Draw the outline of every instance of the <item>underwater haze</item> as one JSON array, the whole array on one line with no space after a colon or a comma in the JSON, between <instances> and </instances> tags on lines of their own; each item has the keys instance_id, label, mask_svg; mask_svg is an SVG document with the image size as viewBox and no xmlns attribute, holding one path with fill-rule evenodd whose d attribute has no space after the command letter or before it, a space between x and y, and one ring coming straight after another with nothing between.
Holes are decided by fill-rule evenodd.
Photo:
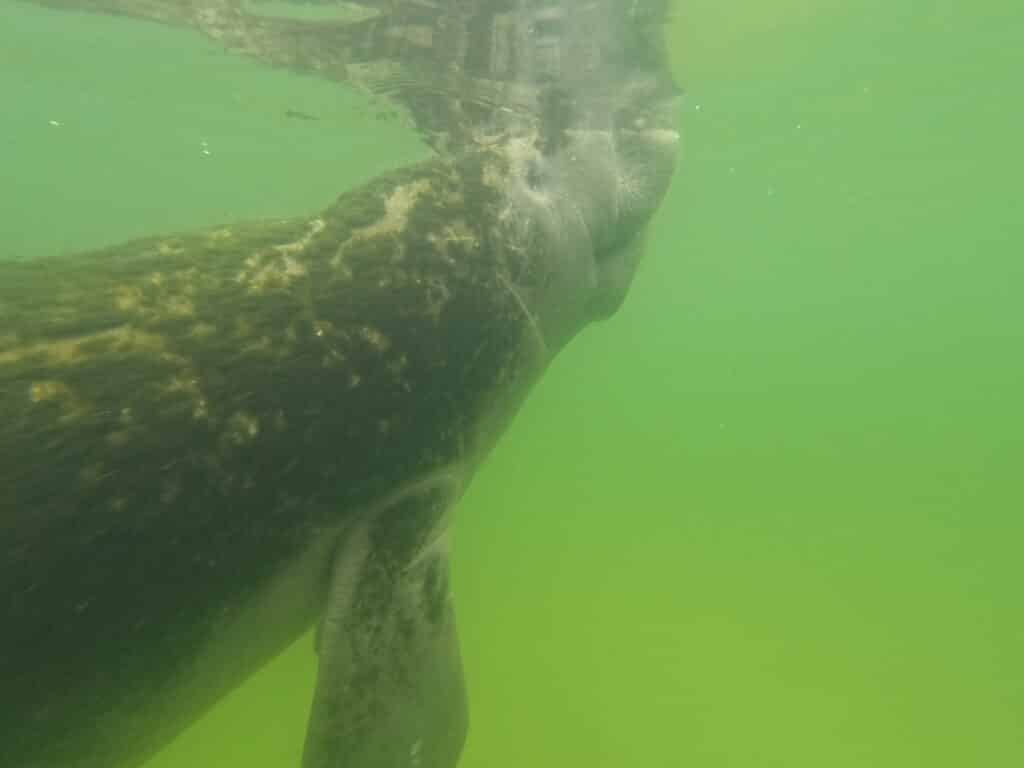
<instances>
[{"instance_id":1,"label":"underwater haze","mask_svg":"<svg viewBox=\"0 0 1024 768\"><path fill-rule=\"evenodd\" d=\"M470 731L460 768L950 768L1024 765L1024 222L1020 203L1024 128L1018 5L1004 0L840 3L836 0L682 0L669 32L676 77L684 87L682 163L650 234L638 279L618 315L587 330L559 355L458 506L454 538L454 585L470 705ZM35 258L237 219L306 213L377 174L427 156L429 151L390 106L325 81L268 68L188 32L122 18L54 11L5 0L0 20L0 259ZM298 764L315 676L313 641L307 634L147 763L146 768L293 768Z\"/></svg>"}]
</instances>

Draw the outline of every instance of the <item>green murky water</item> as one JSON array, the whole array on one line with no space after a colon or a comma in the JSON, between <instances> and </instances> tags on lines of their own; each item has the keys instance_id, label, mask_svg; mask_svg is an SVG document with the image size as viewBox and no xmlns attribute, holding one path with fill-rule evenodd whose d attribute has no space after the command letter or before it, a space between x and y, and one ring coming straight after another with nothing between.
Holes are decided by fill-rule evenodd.
<instances>
[{"instance_id":1,"label":"green murky water","mask_svg":"<svg viewBox=\"0 0 1024 768\"><path fill-rule=\"evenodd\" d=\"M471 702L471 732L462 767L896 768L1024 765L1024 404L1024 240L1020 194L1023 118L1017 5L999 0L918 3L694 0L684 3L671 35L679 72L690 93L684 118L685 160L626 308L612 321L588 331L560 357L460 506L456 535L456 595ZM299 212L320 206L344 187L424 154L401 122L377 119L378 105L315 80L263 69L187 34L126 20L63 15L6 2L0 27L0 94L0 243L4 257L29 257L235 218ZM314 678L311 642L305 637L146 766L295 767ZM289 109L321 119L289 119Z\"/></svg>"}]
</instances>

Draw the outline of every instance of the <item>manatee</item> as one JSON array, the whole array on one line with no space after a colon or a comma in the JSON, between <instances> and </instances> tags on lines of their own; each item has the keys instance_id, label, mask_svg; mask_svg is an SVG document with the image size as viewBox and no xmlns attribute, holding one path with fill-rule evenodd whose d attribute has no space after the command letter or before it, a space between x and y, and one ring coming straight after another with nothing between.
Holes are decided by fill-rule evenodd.
<instances>
[{"instance_id":1,"label":"manatee","mask_svg":"<svg viewBox=\"0 0 1024 768\"><path fill-rule=\"evenodd\" d=\"M233 223L200 232L162 235L65 257L0 262L0 752L4 764L21 768L129 768L140 764L300 634L316 625L318 672L302 760L303 768L453 768L467 730L467 710L449 579L449 527L454 505L548 363L582 328L617 311L631 284L648 221L664 197L675 165L677 89L667 71L658 31L667 10L662 0L484 0L457 3L367 2L348 20L297 21L227 0L46 0L48 5L114 12L194 27L245 53L379 92L404 109L437 151L433 157L344 192L326 209L295 218Z\"/></svg>"}]
</instances>

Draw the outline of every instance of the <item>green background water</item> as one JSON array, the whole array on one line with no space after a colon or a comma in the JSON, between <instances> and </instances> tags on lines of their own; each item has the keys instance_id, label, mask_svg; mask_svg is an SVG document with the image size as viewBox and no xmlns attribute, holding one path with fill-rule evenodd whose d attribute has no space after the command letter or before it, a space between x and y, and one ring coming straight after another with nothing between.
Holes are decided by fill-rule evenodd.
<instances>
[{"instance_id":1,"label":"green background water","mask_svg":"<svg viewBox=\"0 0 1024 768\"><path fill-rule=\"evenodd\" d=\"M881 766L1024 766L1024 406L1024 282L1020 137L1024 135L1018 5L1007 1L811 3L804 0L689 0L670 30L676 65L689 93L683 118L684 161L628 303L616 318L583 334L558 360L470 490L457 515L455 588L471 702L471 732L462 768ZM309 211L350 185L425 152L399 120L378 120L379 106L323 82L260 68L188 34L124 20L63 15L5 2L0 30L0 245L4 257L29 257L229 219ZM146 766L295 767L310 697L315 662L305 637ZM316 122L285 118L288 109L318 115Z\"/></svg>"}]
</instances>

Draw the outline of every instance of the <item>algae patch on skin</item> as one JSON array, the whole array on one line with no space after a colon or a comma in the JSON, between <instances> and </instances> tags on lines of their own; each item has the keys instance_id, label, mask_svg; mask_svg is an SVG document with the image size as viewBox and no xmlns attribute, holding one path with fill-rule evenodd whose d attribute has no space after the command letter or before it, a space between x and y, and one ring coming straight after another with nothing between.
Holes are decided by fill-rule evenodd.
<instances>
[{"instance_id":1,"label":"algae patch on skin","mask_svg":"<svg viewBox=\"0 0 1024 768\"><path fill-rule=\"evenodd\" d=\"M165 349L165 340L160 336L124 327L77 337L72 337L11 348L0 353L0 364L12 364L34 361L44 365L63 366L73 366L88 362L95 354L103 352L108 347L121 351L138 351L154 353L162 353Z\"/></svg>"},{"instance_id":2,"label":"algae patch on skin","mask_svg":"<svg viewBox=\"0 0 1024 768\"><path fill-rule=\"evenodd\" d=\"M431 185L430 180L418 180L410 184L399 187L389 196L385 203L385 213L382 219L371 225L355 230L352 235L352 241L371 238L386 234L403 232L406 227L410 213L418 199L430 189Z\"/></svg>"}]
</instances>

